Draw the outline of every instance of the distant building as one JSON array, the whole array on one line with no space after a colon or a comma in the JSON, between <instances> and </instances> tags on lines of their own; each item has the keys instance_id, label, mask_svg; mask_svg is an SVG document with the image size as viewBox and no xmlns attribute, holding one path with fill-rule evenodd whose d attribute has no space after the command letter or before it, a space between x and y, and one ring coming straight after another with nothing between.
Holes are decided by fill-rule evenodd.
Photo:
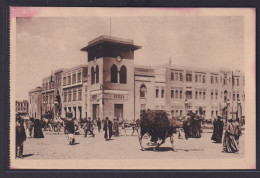
<instances>
[{"instance_id":1,"label":"distant building","mask_svg":"<svg viewBox=\"0 0 260 178\"><path fill-rule=\"evenodd\" d=\"M42 114L42 109L41 111L42 107L41 108L42 104L42 88L40 87L38 87L29 91L29 117L40 119Z\"/></svg>"},{"instance_id":2,"label":"distant building","mask_svg":"<svg viewBox=\"0 0 260 178\"><path fill-rule=\"evenodd\" d=\"M198 113L200 107L206 119L212 119L222 114L222 111L225 106L228 108L228 115L238 116L240 118L244 116L245 106L245 80L242 72L224 69L216 70L179 66L172 65L171 61L166 65L153 67L147 66L134 66L134 51L142 48L140 46L135 45L133 40L119 38L108 36L101 36L89 42L87 46L80 50L86 51L88 55L86 64L67 69L60 69L56 71L50 76L43 79L42 96L42 113L52 112L54 116L61 114L64 118L66 112L72 112L74 117L78 120L89 117L94 119L107 117L111 118L118 117L125 120L132 120L140 118L140 114L147 109L156 110L166 110L170 117L183 116L189 111Z\"/></svg>"},{"instance_id":3,"label":"distant building","mask_svg":"<svg viewBox=\"0 0 260 178\"><path fill-rule=\"evenodd\" d=\"M25 115L29 114L28 113L28 101L26 100L18 100L20 101L16 101L16 114Z\"/></svg>"}]
</instances>

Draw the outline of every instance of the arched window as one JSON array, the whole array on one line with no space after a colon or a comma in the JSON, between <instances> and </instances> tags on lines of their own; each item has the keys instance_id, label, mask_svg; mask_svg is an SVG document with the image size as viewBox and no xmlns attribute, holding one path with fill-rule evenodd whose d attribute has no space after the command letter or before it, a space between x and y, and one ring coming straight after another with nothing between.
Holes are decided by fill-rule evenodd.
<instances>
[{"instance_id":1,"label":"arched window","mask_svg":"<svg viewBox=\"0 0 260 178\"><path fill-rule=\"evenodd\" d=\"M127 70L125 66L123 65L120 70L120 83L125 84L127 83Z\"/></svg>"},{"instance_id":2,"label":"arched window","mask_svg":"<svg viewBox=\"0 0 260 178\"><path fill-rule=\"evenodd\" d=\"M99 66L97 64L96 69L96 83L99 83Z\"/></svg>"},{"instance_id":3,"label":"arched window","mask_svg":"<svg viewBox=\"0 0 260 178\"><path fill-rule=\"evenodd\" d=\"M95 78L94 67L92 65L91 72L91 84L94 84L95 82Z\"/></svg>"},{"instance_id":4,"label":"arched window","mask_svg":"<svg viewBox=\"0 0 260 178\"><path fill-rule=\"evenodd\" d=\"M140 98L146 98L146 94L147 90L145 85L143 83L140 88Z\"/></svg>"},{"instance_id":5,"label":"arched window","mask_svg":"<svg viewBox=\"0 0 260 178\"><path fill-rule=\"evenodd\" d=\"M111 70L111 83L118 83L118 77L117 76L118 70L116 65L112 65Z\"/></svg>"}]
</instances>

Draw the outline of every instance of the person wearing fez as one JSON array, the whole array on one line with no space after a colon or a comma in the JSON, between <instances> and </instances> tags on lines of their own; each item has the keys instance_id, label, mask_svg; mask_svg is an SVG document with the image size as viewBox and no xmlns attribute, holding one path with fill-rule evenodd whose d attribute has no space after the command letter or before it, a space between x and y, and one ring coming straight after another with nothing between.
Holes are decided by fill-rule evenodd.
<instances>
[{"instance_id":1,"label":"person wearing fez","mask_svg":"<svg viewBox=\"0 0 260 178\"><path fill-rule=\"evenodd\" d=\"M70 112L66 114L66 130L68 134L68 136L69 144L72 145L75 143L74 132L75 132L74 123L72 116L72 113Z\"/></svg>"},{"instance_id":2,"label":"person wearing fez","mask_svg":"<svg viewBox=\"0 0 260 178\"><path fill-rule=\"evenodd\" d=\"M111 139L112 135L112 123L108 118L107 116L106 118L103 129L105 132L104 137L107 142L108 138Z\"/></svg>"}]
</instances>

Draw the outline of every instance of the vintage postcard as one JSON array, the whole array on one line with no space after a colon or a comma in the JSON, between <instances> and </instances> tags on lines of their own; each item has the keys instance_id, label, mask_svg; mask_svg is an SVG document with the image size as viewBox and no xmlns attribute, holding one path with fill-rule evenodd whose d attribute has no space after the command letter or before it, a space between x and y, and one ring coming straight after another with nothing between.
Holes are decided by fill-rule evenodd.
<instances>
[{"instance_id":1,"label":"vintage postcard","mask_svg":"<svg viewBox=\"0 0 260 178\"><path fill-rule=\"evenodd\" d=\"M99 8L16 7L10 7L10 100L11 113L10 124L10 169L17 169L256 169L255 67L255 9L244 8Z\"/></svg>"}]
</instances>

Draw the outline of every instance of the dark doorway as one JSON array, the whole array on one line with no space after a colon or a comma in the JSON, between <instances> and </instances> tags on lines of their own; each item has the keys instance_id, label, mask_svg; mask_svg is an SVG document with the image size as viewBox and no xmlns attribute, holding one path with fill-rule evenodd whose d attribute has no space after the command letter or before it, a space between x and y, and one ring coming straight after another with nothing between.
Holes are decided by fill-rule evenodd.
<instances>
[{"instance_id":1,"label":"dark doorway","mask_svg":"<svg viewBox=\"0 0 260 178\"><path fill-rule=\"evenodd\" d=\"M93 104L93 118L91 119L96 120L99 116L99 104Z\"/></svg>"},{"instance_id":2,"label":"dark doorway","mask_svg":"<svg viewBox=\"0 0 260 178\"><path fill-rule=\"evenodd\" d=\"M115 104L114 107L114 116L119 118L123 118L123 104Z\"/></svg>"}]
</instances>

